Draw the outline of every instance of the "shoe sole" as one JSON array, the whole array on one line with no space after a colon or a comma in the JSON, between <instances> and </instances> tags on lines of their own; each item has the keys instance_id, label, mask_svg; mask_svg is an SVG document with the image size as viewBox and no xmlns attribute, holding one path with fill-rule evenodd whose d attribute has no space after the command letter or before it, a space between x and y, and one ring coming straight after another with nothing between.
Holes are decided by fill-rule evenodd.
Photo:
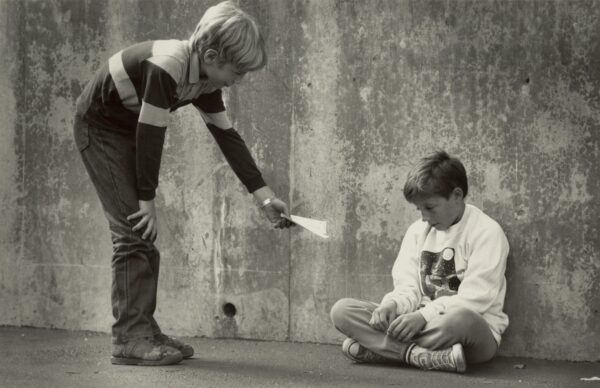
<instances>
[{"instance_id":1,"label":"shoe sole","mask_svg":"<svg viewBox=\"0 0 600 388\"><path fill-rule=\"evenodd\" d=\"M176 354L174 355L166 355L163 359L159 360L146 360L138 358L112 357L111 358L111 363L114 365L125 365L148 366L157 366L172 365L181 362L183 358L181 354Z\"/></svg>"},{"instance_id":2,"label":"shoe sole","mask_svg":"<svg viewBox=\"0 0 600 388\"><path fill-rule=\"evenodd\" d=\"M464 373L465 372L467 367L464 355L463 347L459 342L452 347L452 355L456 364L456 372L460 373Z\"/></svg>"},{"instance_id":3,"label":"shoe sole","mask_svg":"<svg viewBox=\"0 0 600 388\"><path fill-rule=\"evenodd\" d=\"M350 338L346 338L343 342L342 347L342 352L346 358L356 363L361 363L362 361L356 358L355 358L351 355L349 350L351 346L355 343L357 343L358 342Z\"/></svg>"}]
</instances>

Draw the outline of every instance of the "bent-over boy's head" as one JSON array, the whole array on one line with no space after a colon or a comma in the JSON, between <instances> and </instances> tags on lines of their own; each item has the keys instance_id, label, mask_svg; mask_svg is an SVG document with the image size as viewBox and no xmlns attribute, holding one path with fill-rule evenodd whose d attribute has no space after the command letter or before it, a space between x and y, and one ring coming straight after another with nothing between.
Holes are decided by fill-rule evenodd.
<instances>
[{"instance_id":1,"label":"bent-over boy's head","mask_svg":"<svg viewBox=\"0 0 600 388\"><path fill-rule=\"evenodd\" d=\"M266 64L267 58L263 36L255 19L237 7L229 1L224 1L207 9L190 38L193 54L199 56L202 72L218 87L229 86L241 80L245 73L263 68Z\"/></svg>"},{"instance_id":2,"label":"bent-over boy's head","mask_svg":"<svg viewBox=\"0 0 600 388\"><path fill-rule=\"evenodd\" d=\"M468 183L466 171L462 163L456 158L451 157L444 151L437 151L432 154L421 159L417 165L409 173L403 191L406 200L415 205L421 213L423 220L438 230L445 230L459 221L463 215L465 206L464 199L468 193Z\"/></svg>"}]
</instances>

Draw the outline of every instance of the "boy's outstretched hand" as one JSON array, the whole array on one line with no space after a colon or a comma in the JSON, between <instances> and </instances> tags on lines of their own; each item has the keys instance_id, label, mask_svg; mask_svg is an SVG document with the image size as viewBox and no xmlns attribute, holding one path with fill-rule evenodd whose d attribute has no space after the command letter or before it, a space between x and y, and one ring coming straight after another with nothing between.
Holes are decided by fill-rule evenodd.
<instances>
[{"instance_id":1,"label":"boy's outstretched hand","mask_svg":"<svg viewBox=\"0 0 600 388\"><path fill-rule=\"evenodd\" d=\"M379 306L373 311L371 319L369 322L370 326L377 330L384 332L386 331L389 325L396 318L397 306L395 301L389 301Z\"/></svg>"},{"instance_id":2,"label":"boy's outstretched hand","mask_svg":"<svg viewBox=\"0 0 600 388\"><path fill-rule=\"evenodd\" d=\"M135 232L145 227L142 237L145 240L149 238L149 236L151 241L155 241L157 234L157 220L156 211L154 203L154 200L147 201L139 200L139 205L140 209L136 212L128 216L127 219L129 221L136 219L141 218L140 220L131 230Z\"/></svg>"},{"instance_id":3,"label":"boy's outstretched hand","mask_svg":"<svg viewBox=\"0 0 600 388\"><path fill-rule=\"evenodd\" d=\"M409 313L400 315L390 324L387 330L387 334L392 337L404 342L408 342L419 333L420 333L426 324L425 318L423 316L419 311Z\"/></svg>"},{"instance_id":4,"label":"boy's outstretched hand","mask_svg":"<svg viewBox=\"0 0 600 388\"><path fill-rule=\"evenodd\" d=\"M274 226L276 228L287 228L294 225L291 221L281 216L281 214L285 214L289 219L289 211L287 207L286 203L277 198L273 198L269 204L264 206L263 209L268 218Z\"/></svg>"},{"instance_id":5,"label":"boy's outstretched hand","mask_svg":"<svg viewBox=\"0 0 600 388\"><path fill-rule=\"evenodd\" d=\"M294 225L290 220L280 216L283 214L289 218L290 216L287 204L275 196L272 190L267 186L265 186L253 192L253 194L257 202L260 206L269 220L275 228L287 228Z\"/></svg>"}]
</instances>

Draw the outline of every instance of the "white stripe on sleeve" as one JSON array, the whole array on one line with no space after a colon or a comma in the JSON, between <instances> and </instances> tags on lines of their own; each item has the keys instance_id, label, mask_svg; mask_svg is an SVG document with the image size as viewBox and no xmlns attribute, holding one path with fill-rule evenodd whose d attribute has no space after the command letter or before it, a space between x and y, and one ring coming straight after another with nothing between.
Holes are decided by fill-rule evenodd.
<instances>
[{"instance_id":1,"label":"white stripe on sleeve","mask_svg":"<svg viewBox=\"0 0 600 388\"><path fill-rule=\"evenodd\" d=\"M153 105L143 100L138 122L158 127L166 127L168 123L169 113L169 108L160 108Z\"/></svg>"},{"instance_id":2,"label":"white stripe on sleeve","mask_svg":"<svg viewBox=\"0 0 600 388\"><path fill-rule=\"evenodd\" d=\"M124 67L122 59L122 50L109 59L109 71L117 89L119 96L124 107L131 110L138 111L139 103L135 88L128 75Z\"/></svg>"}]
</instances>

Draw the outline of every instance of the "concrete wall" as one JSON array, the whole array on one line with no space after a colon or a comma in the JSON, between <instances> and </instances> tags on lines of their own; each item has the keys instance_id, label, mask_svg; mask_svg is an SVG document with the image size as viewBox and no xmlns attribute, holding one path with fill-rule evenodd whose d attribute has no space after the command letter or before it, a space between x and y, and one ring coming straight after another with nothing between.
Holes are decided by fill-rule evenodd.
<instances>
[{"instance_id":1,"label":"concrete wall","mask_svg":"<svg viewBox=\"0 0 600 388\"><path fill-rule=\"evenodd\" d=\"M329 324L328 311L337 298L348 296L378 300L392 285L390 271L406 228L419 214L402 199L401 187L412 162L439 146L462 158L471 177L470 201L503 224L511 243L506 310L512 320L501 349L501 354L575 360L597 360L600 343L599 199L600 89L600 1L293 1L263 0L240 3L263 24L269 44L270 65L227 93L228 110L275 191L291 204L294 213L329 220L330 241L320 240L301 230L272 231L227 165L193 109L183 109L172 116L163 162L158 200L162 265L157 316L165 331L176 334L323 342L335 342L342 339ZM108 331L110 326L110 244L106 221L71 139L73 103L91 73L120 48L143 39L187 38L209 1L175 0L72 0L36 1L0 0L1 122L0 183L0 324ZM223 303L234 303L238 313L231 319L222 312Z\"/></svg>"}]
</instances>

